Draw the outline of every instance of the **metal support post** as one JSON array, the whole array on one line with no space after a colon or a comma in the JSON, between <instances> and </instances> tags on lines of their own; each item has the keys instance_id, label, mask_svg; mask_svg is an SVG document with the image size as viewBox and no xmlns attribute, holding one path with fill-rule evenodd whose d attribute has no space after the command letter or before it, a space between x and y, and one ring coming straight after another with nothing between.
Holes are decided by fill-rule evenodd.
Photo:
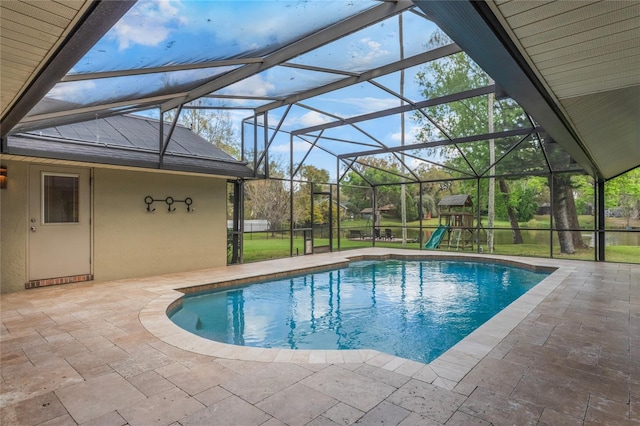
<instances>
[{"instance_id":1,"label":"metal support post","mask_svg":"<svg viewBox=\"0 0 640 426\"><path fill-rule=\"evenodd\" d=\"M605 215L604 213L605 209L605 180L598 178L595 182L596 189L595 194L596 201L595 205L597 209L596 211L597 225L596 229L597 233L596 244L597 251L596 260L602 262L606 261L605 251L606 253Z\"/></svg>"}]
</instances>

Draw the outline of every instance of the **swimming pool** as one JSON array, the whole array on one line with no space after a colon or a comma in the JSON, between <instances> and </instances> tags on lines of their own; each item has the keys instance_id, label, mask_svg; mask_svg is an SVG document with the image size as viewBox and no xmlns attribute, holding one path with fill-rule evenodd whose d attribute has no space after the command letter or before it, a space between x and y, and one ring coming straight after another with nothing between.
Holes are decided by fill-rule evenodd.
<instances>
[{"instance_id":1,"label":"swimming pool","mask_svg":"<svg viewBox=\"0 0 640 426\"><path fill-rule=\"evenodd\" d=\"M173 322L190 332L215 341L245 346L300 349L373 349L405 358L427 363L437 357L547 276L548 274L500 264L444 260L389 260L352 262L347 268L318 272L205 293L184 296L179 306L168 314Z\"/></svg>"}]
</instances>

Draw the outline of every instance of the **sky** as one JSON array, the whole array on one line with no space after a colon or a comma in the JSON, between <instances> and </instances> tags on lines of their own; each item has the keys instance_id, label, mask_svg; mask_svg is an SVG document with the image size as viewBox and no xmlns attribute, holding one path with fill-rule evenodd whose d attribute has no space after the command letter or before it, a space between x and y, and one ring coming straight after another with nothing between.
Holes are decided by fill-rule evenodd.
<instances>
[{"instance_id":1,"label":"sky","mask_svg":"<svg viewBox=\"0 0 640 426\"><path fill-rule=\"evenodd\" d=\"M381 3L374 0L241 1L237 0L140 0L71 70L70 75L202 63L233 59L258 58L290 42ZM398 17L393 17L290 60L292 64L338 70L340 74L325 71L277 66L220 90L216 94L261 97L283 97L345 78L350 73L360 73L401 59ZM143 98L161 95L169 90L175 93L185 92L213 78L238 68L237 64L212 65L204 68L59 83L47 96L86 106L126 100L133 96ZM293 107L281 128L289 131L334 121L337 117L346 118L400 106L400 99L373 84L365 82L301 101L307 108ZM429 38L438 27L418 14L404 12L403 53L405 58L424 52ZM358 124L385 146L399 145L402 139L400 115ZM248 109L228 110L233 121L236 135L240 136L241 120L252 114L251 108L269 100L226 99L206 101L214 105ZM424 66L418 66L405 72L404 95L412 101L424 100L414 75ZM376 143L360 132L345 126L325 131L325 136ZM332 178L336 175L336 159L315 149L307 160L329 170ZM289 134L282 132L274 139L271 150L274 155L282 155L288 164ZM400 93L400 72L375 78L375 82ZM404 139L406 145L415 142L416 124L407 117ZM308 149L307 142L296 140L294 144L294 161L300 161ZM354 152L357 146L321 142L337 153ZM277 126L286 108L280 108L269 112L269 126Z\"/></svg>"}]
</instances>

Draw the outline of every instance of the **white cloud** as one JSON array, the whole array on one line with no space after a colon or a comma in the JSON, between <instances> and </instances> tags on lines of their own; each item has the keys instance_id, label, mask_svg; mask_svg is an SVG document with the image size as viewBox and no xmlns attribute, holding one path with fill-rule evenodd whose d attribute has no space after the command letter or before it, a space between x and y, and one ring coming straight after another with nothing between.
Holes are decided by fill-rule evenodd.
<instances>
[{"instance_id":1,"label":"white cloud","mask_svg":"<svg viewBox=\"0 0 640 426\"><path fill-rule=\"evenodd\" d=\"M227 94L232 94L248 96L268 96L270 92L275 89L275 85L272 83L265 80L259 75L254 75L232 85L225 89L220 91L220 93Z\"/></svg>"},{"instance_id":2,"label":"white cloud","mask_svg":"<svg viewBox=\"0 0 640 426\"><path fill-rule=\"evenodd\" d=\"M410 128L406 129L405 134L405 144L409 145L417 142L416 137L420 130L420 126L411 126ZM403 132L399 131L391 134L391 138L393 141L402 142L402 133Z\"/></svg>"},{"instance_id":3,"label":"white cloud","mask_svg":"<svg viewBox=\"0 0 640 426\"><path fill-rule=\"evenodd\" d=\"M180 0L161 0L157 2L139 2L137 8L130 13L125 15L113 28L113 36L117 40L120 52L135 44L149 46L156 46L168 38L172 31L172 27L182 26L188 23L187 18L179 15Z\"/></svg>"},{"instance_id":4,"label":"white cloud","mask_svg":"<svg viewBox=\"0 0 640 426\"><path fill-rule=\"evenodd\" d=\"M431 164L426 162L415 158L409 157L405 158L406 165L413 170L417 169L421 166L429 167Z\"/></svg>"},{"instance_id":5,"label":"white cloud","mask_svg":"<svg viewBox=\"0 0 640 426\"><path fill-rule=\"evenodd\" d=\"M369 48L371 52L376 53L384 53L389 52L385 50L381 50L382 44L373 40L369 38L364 38L360 40L360 42Z\"/></svg>"},{"instance_id":6,"label":"white cloud","mask_svg":"<svg viewBox=\"0 0 640 426\"><path fill-rule=\"evenodd\" d=\"M294 141L293 146L294 152L304 152L306 153L309 149L311 145L309 143L301 141ZM287 153L287 155L290 151L290 146L287 142L287 144L275 145L270 146L270 152Z\"/></svg>"},{"instance_id":7,"label":"white cloud","mask_svg":"<svg viewBox=\"0 0 640 426\"><path fill-rule=\"evenodd\" d=\"M294 2L256 1L223 1L217 0L215 7L215 37L222 43L230 43L236 45L242 51L276 45L295 39L310 32L321 28L325 25L347 17L358 11L367 8L369 2L357 2L348 4L342 0L330 2L326 0L313 2L301 1ZM240 23L237 18L240 14L243 18ZM195 26L199 25L198 20L194 19Z\"/></svg>"},{"instance_id":8,"label":"white cloud","mask_svg":"<svg viewBox=\"0 0 640 426\"><path fill-rule=\"evenodd\" d=\"M334 118L316 111L309 111L300 115L291 112L287 117L282 127L290 130L304 128L329 123L337 120ZM269 117L269 123L276 123L281 120L281 116L272 113Z\"/></svg>"},{"instance_id":9,"label":"white cloud","mask_svg":"<svg viewBox=\"0 0 640 426\"><path fill-rule=\"evenodd\" d=\"M298 121L301 125L305 127L309 127L324 124L331 122L336 120L328 116L315 111L310 111L300 117Z\"/></svg>"},{"instance_id":10,"label":"white cloud","mask_svg":"<svg viewBox=\"0 0 640 426\"><path fill-rule=\"evenodd\" d=\"M82 81L83 80L74 82L60 83L54 86L47 95L48 97L74 103L82 103L86 102L87 94L96 90L96 82L88 80Z\"/></svg>"},{"instance_id":11,"label":"white cloud","mask_svg":"<svg viewBox=\"0 0 640 426\"><path fill-rule=\"evenodd\" d=\"M326 98L322 99L332 102L350 105L359 108L353 115L357 115L384 110L400 106L400 102L398 98L388 97L390 98L367 97L349 98ZM343 114L336 114L344 117L346 116Z\"/></svg>"},{"instance_id":12,"label":"white cloud","mask_svg":"<svg viewBox=\"0 0 640 426\"><path fill-rule=\"evenodd\" d=\"M384 48L382 43L376 41L368 37L360 39L356 44L352 45L349 52L351 57L350 67L355 69L368 68L373 64L375 64L380 61L380 58L385 58L392 54L390 51Z\"/></svg>"}]
</instances>

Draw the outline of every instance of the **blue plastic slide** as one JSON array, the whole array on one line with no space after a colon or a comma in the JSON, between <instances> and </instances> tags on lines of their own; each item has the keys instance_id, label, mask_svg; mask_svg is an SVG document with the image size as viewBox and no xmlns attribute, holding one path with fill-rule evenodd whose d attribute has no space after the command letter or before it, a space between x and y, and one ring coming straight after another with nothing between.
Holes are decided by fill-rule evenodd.
<instances>
[{"instance_id":1,"label":"blue plastic slide","mask_svg":"<svg viewBox=\"0 0 640 426\"><path fill-rule=\"evenodd\" d=\"M424 249L437 249L444 235L448 228L449 227L444 225L440 225L433 233L428 241L424 246Z\"/></svg>"}]
</instances>

